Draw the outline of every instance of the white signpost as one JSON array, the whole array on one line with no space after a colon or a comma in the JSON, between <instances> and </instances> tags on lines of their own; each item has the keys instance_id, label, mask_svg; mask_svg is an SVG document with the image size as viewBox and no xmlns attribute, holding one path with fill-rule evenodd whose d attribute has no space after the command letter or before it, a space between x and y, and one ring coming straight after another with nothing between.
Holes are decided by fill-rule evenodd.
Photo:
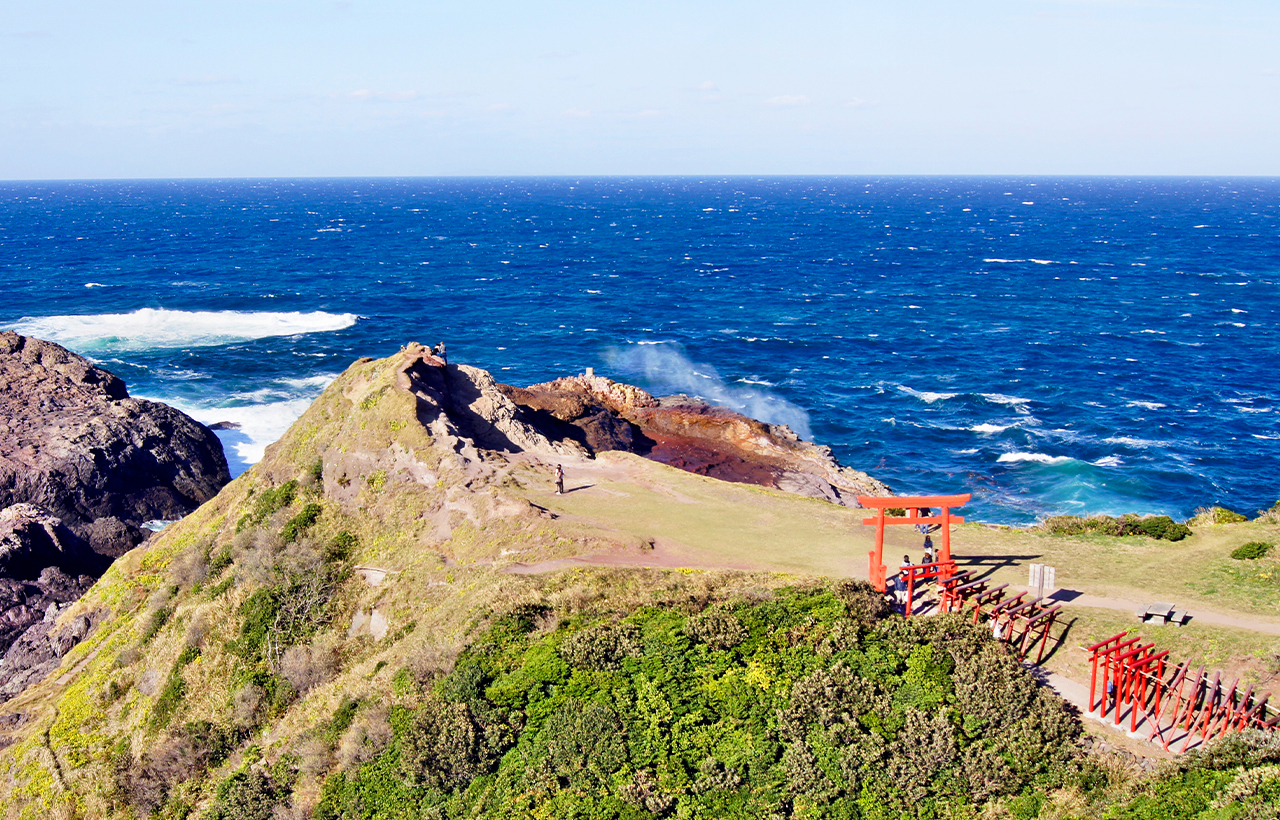
<instances>
[{"instance_id":1,"label":"white signpost","mask_svg":"<svg viewBox=\"0 0 1280 820\"><path fill-rule=\"evenodd\" d=\"M1052 566L1034 563L1029 565L1029 588L1037 589L1037 597L1043 598L1047 590L1051 593L1056 590L1056 568Z\"/></svg>"}]
</instances>

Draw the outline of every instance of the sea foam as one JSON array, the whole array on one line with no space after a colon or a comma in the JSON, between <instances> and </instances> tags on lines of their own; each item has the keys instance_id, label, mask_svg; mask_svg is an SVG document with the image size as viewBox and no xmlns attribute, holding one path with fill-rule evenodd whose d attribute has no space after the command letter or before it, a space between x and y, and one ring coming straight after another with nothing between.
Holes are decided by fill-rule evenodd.
<instances>
[{"instance_id":1,"label":"sea foam","mask_svg":"<svg viewBox=\"0 0 1280 820\"><path fill-rule=\"evenodd\" d=\"M355 324L359 317L352 313L297 312L186 311L144 308L131 313L24 317L9 327L20 333L55 342L82 353L93 354L105 352L204 347L251 341L264 338L341 330Z\"/></svg>"},{"instance_id":2,"label":"sea foam","mask_svg":"<svg viewBox=\"0 0 1280 820\"><path fill-rule=\"evenodd\" d=\"M1049 465L1056 465L1068 463L1077 460L1067 456L1051 456L1047 454L1035 452L1012 452L1000 455L996 461L1003 463L1010 463L1031 462Z\"/></svg>"}]
</instances>

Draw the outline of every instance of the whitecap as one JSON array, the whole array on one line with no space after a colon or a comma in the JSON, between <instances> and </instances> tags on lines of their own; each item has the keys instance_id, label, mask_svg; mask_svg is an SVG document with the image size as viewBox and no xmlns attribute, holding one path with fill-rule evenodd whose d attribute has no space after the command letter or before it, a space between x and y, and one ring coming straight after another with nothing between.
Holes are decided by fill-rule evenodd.
<instances>
[{"instance_id":1,"label":"whitecap","mask_svg":"<svg viewBox=\"0 0 1280 820\"><path fill-rule=\"evenodd\" d=\"M1000 433L1015 425L1000 425L988 423L971 426L969 430L976 433L987 435Z\"/></svg>"},{"instance_id":2,"label":"whitecap","mask_svg":"<svg viewBox=\"0 0 1280 820\"><path fill-rule=\"evenodd\" d=\"M997 393L982 393L981 396L988 401L997 404L1014 406L1020 408L1032 400L1029 399Z\"/></svg>"},{"instance_id":3,"label":"whitecap","mask_svg":"<svg viewBox=\"0 0 1280 820\"><path fill-rule=\"evenodd\" d=\"M145 308L126 314L69 315L38 317L24 317L9 327L17 332L56 342L79 352L127 351L203 347L245 342L264 338L341 330L355 324L359 317L352 313L295 312L188 311Z\"/></svg>"},{"instance_id":4,"label":"whitecap","mask_svg":"<svg viewBox=\"0 0 1280 820\"><path fill-rule=\"evenodd\" d=\"M1126 402L1126 406L1133 407L1138 407L1150 410L1158 410L1166 407L1167 405L1157 402L1135 400Z\"/></svg>"},{"instance_id":5,"label":"whitecap","mask_svg":"<svg viewBox=\"0 0 1280 820\"><path fill-rule=\"evenodd\" d=\"M917 391L903 385L895 385L899 390L909 395L913 396L931 404L940 401L949 400L959 395L958 393L932 392L930 391Z\"/></svg>"},{"instance_id":6,"label":"whitecap","mask_svg":"<svg viewBox=\"0 0 1280 820\"><path fill-rule=\"evenodd\" d=\"M1072 457L1064 456L1051 456L1047 454L1035 452L1031 453L1024 452L1003 453L996 461L1004 463L1034 462L1049 465L1057 465L1075 461Z\"/></svg>"},{"instance_id":7,"label":"whitecap","mask_svg":"<svg viewBox=\"0 0 1280 820\"><path fill-rule=\"evenodd\" d=\"M776 384L765 380L761 380L745 378L741 378L736 380L739 383L749 384L770 387L775 387Z\"/></svg>"},{"instance_id":8,"label":"whitecap","mask_svg":"<svg viewBox=\"0 0 1280 820\"><path fill-rule=\"evenodd\" d=\"M1117 467L1122 465L1122 459L1117 456L1105 456L1092 463L1096 466L1101 467Z\"/></svg>"},{"instance_id":9,"label":"whitecap","mask_svg":"<svg viewBox=\"0 0 1280 820\"><path fill-rule=\"evenodd\" d=\"M996 263L1011 264L1024 261L1025 260L1014 259L992 258L985 258L982 262L989 263Z\"/></svg>"},{"instance_id":10,"label":"whitecap","mask_svg":"<svg viewBox=\"0 0 1280 820\"><path fill-rule=\"evenodd\" d=\"M1118 436L1104 439L1104 443L1126 446L1136 448L1147 448L1163 446L1164 442L1143 439L1126 436Z\"/></svg>"},{"instance_id":11,"label":"whitecap","mask_svg":"<svg viewBox=\"0 0 1280 820\"><path fill-rule=\"evenodd\" d=\"M1046 260L1032 258L1028 260L1033 263L1043 265L1056 264L1055 260Z\"/></svg>"},{"instance_id":12,"label":"whitecap","mask_svg":"<svg viewBox=\"0 0 1280 820\"><path fill-rule=\"evenodd\" d=\"M974 455L980 452L979 448L969 448L965 449L957 450L952 450L953 453L959 455Z\"/></svg>"},{"instance_id":13,"label":"whitecap","mask_svg":"<svg viewBox=\"0 0 1280 820\"><path fill-rule=\"evenodd\" d=\"M95 282L88 282L84 284L84 287L89 289L96 288L100 288L111 287L103 283Z\"/></svg>"},{"instance_id":14,"label":"whitecap","mask_svg":"<svg viewBox=\"0 0 1280 820\"><path fill-rule=\"evenodd\" d=\"M296 389L303 390L308 390L314 388L318 388L322 389L326 387L336 379L341 374L318 374L318 375L302 378L285 378L278 380L283 384Z\"/></svg>"}]
</instances>

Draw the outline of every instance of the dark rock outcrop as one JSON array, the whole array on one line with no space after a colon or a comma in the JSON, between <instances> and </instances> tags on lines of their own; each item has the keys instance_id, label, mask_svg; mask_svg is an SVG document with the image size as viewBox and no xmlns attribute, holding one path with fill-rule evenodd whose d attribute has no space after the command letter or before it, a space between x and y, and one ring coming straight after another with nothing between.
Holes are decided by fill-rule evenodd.
<instances>
[{"instance_id":1,"label":"dark rock outcrop","mask_svg":"<svg viewBox=\"0 0 1280 820\"><path fill-rule=\"evenodd\" d=\"M65 526L62 521L35 505L22 503L0 510L0 578L20 580L35 580L45 568L56 567L68 572L98 576L110 562L90 548L89 543Z\"/></svg>"},{"instance_id":2,"label":"dark rock outcrop","mask_svg":"<svg viewBox=\"0 0 1280 820\"><path fill-rule=\"evenodd\" d=\"M144 522L179 518L215 495L230 479L221 444L211 431L179 411L160 403L130 398L123 380L57 345L6 331L0 333L0 654L0 699L7 699L57 666L62 655L85 635L89 622L53 627L58 612L80 597L115 558L145 540Z\"/></svg>"},{"instance_id":3,"label":"dark rock outcrop","mask_svg":"<svg viewBox=\"0 0 1280 820\"><path fill-rule=\"evenodd\" d=\"M230 478L220 442L212 432L181 412L160 403L130 398L122 380L53 343L0 331L0 508L23 502L34 504L54 515L101 554L115 557L143 540L140 525L147 520L179 518L216 494Z\"/></svg>"}]
</instances>

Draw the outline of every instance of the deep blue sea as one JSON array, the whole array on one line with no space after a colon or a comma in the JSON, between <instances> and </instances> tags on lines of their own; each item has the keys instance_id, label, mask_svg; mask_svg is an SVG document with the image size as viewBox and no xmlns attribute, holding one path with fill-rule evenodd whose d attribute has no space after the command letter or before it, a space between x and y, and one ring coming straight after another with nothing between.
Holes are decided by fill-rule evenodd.
<instances>
[{"instance_id":1,"label":"deep blue sea","mask_svg":"<svg viewBox=\"0 0 1280 820\"><path fill-rule=\"evenodd\" d=\"M660 393L686 391L796 429L905 495L973 491L968 517L1018 525L1055 513L1168 513L1181 518L1212 502L1250 513L1280 499L1280 179L956 178L813 178L358 179L0 183L0 326L57 341L124 377L134 395L170 401L205 422L236 421L242 429L222 433L235 471L243 470L353 358L391 354L408 341L447 342L451 361L485 367L506 383L525 385L590 368Z\"/></svg>"}]
</instances>

